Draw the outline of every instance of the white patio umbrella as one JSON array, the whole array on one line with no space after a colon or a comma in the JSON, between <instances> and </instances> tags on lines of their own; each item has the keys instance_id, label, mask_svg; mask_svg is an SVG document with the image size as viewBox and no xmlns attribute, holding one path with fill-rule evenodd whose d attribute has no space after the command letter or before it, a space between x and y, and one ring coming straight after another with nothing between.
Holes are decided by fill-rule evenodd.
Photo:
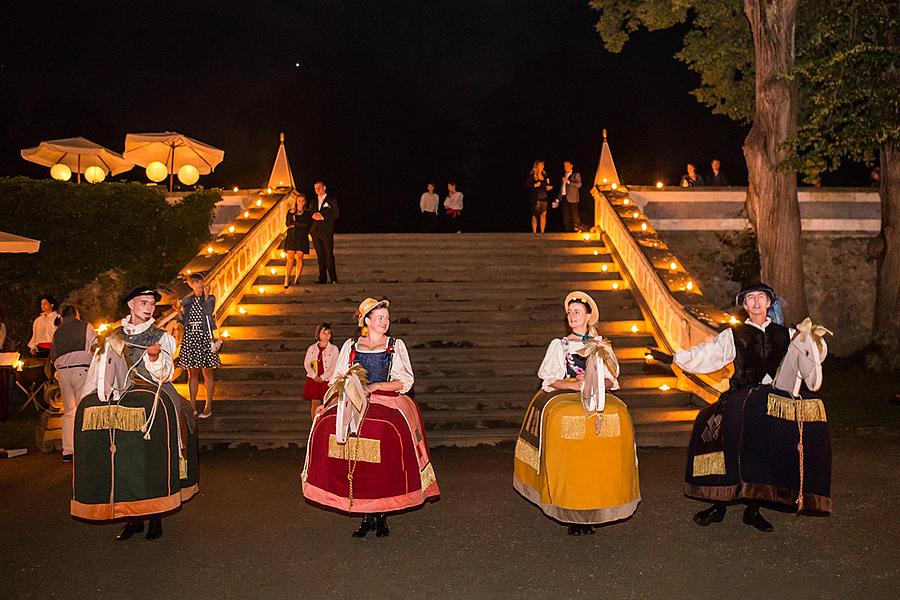
<instances>
[{"instance_id":1,"label":"white patio umbrella","mask_svg":"<svg viewBox=\"0 0 900 600\"><path fill-rule=\"evenodd\" d=\"M182 167L189 165L197 169L200 174L209 174L224 158L224 151L175 132L127 134L123 156L136 164L145 167L154 162L159 162L166 166L170 181L169 189L172 190L174 176Z\"/></svg>"},{"instance_id":2,"label":"white patio umbrella","mask_svg":"<svg viewBox=\"0 0 900 600\"><path fill-rule=\"evenodd\" d=\"M0 253L34 253L38 252L41 241L0 231Z\"/></svg>"},{"instance_id":3,"label":"white patio umbrella","mask_svg":"<svg viewBox=\"0 0 900 600\"><path fill-rule=\"evenodd\" d=\"M57 164L64 164L77 174L77 182L81 182L81 174L91 167L98 167L108 174L114 175L133 169L133 164L117 153L82 137L42 141L38 146L21 150L21 156L26 160L42 165L52 167Z\"/></svg>"}]
</instances>

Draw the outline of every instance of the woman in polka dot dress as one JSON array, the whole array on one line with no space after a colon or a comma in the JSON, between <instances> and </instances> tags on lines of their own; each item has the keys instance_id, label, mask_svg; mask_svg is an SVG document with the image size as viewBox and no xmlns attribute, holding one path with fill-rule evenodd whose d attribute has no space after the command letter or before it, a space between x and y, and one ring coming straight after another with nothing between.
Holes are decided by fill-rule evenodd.
<instances>
[{"instance_id":1,"label":"woman in polka dot dress","mask_svg":"<svg viewBox=\"0 0 900 600\"><path fill-rule=\"evenodd\" d=\"M202 371L206 393L206 402L200 418L208 418L211 414L214 391L214 369L221 365L218 353L220 343L216 338L215 332L217 328L214 315L215 296L209 294L202 275L195 273L188 276L188 283L194 292L182 299L182 320L184 327L184 335L179 356L179 367L187 370L191 405L195 407L199 386L199 379Z\"/></svg>"}]
</instances>

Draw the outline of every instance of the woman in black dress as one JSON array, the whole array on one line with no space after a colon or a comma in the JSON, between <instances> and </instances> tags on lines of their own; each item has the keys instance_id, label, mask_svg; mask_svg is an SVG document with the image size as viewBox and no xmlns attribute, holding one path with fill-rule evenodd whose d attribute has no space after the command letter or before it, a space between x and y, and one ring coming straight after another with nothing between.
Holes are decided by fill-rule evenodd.
<instances>
[{"instance_id":1,"label":"woman in black dress","mask_svg":"<svg viewBox=\"0 0 900 600\"><path fill-rule=\"evenodd\" d=\"M284 284L284 288L289 287L291 280L291 273L296 264L296 274L293 278L293 284L297 284L302 273L304 255L309 253L309 234L312 223L312 213L306 209L306 196L299 193L293 207L289 209L286 215L286 224L287 230L284 245L284 249L287 255Z\"/></svg>"},{"instance_id":2,"label":"woman in black dress","mask_svg":"<svg viewBox=\"0 0 900 600\"><path fill-rule=\"evenodd\" d=\"M549 179L546 174L543 161L537 160L534 164L530 175L526 181L526 188L528 192L532 213L532 229L533 233L538 233L538 222L540 225L540 234L545 232L548 204L548 193L553 187L550 183Z\"/></svg>"}]
</instances>

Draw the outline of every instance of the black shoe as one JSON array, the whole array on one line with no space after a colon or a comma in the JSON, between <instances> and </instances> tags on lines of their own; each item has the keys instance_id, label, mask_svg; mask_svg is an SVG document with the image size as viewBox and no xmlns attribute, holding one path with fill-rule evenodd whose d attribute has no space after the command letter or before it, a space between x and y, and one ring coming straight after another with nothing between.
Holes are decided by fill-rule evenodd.
<instances>
[{"instance_id":1,"label":"black shoe","mask_svg":"<svg viewBox=\"0 0 900 600\"><path fill-rule=\"evenodd\" d=\"M375 520L371 515L365 515L362 520L361 525L352 533L352 537L360 538L364 538L368 532L376 529Z\"/></svg>"},{"instance_id":2,"label":"black shoe","mask_svg":"<svg viewBox=\"0 0 900 600\"><path fill-rule=\"evenodd\" d=\"M707 526L713 523L717 523L723 521L726 512L726 508L724 504L716 503L711 507L695 514L693 517L695 523L700 526Z\"/></svg>"},{"instance_id":3,"label":"black shoe","mask_svg":"<svg viewBox=\"0 0 900 600\"><path fill-rule=\"evenodd\" d=\"M744 523L753 527L762 532L772 532L774 528L760 513L758 507L749 507L744 511L743 520Z\"/></svg>"},{"instance_id":4,"label":"black shoe","mask_svg":"<svg viewBox=\"0 0 900 600\"><path fill-rule=\"evenodd\" d=\"M390 531L386 523L386 516L383 512L382 514L377 515L375 519L376 537L385 537L389 535Z\"/></svg>"},{"instance_id":5,"label":"black shoe","mask_svg":"<svg viewBox=\"0 0 900 600\"><path fill-rule=\"evenodd\" d=\"M73 455L71 454L63 454L62 457L62 462L65 463L71 463L73 459Z\"/></svg>"},{"instance_id":6,"label":"black shoe","mask_svg":"<svg viewBox=\"0 0 900 600\"><path fill-rule=\"evenodd\" d=\"M119 534L116 536L116 540L123 541L130 539L133 535L144 532L144 526L143 519L129 519L123 527Z\"/></svg>"},{"instance_id":7,"label":"black shoe","mask_svg":"<svg viewBox=\"0 0 900 600\"><path fill-rule=\"evenodd\" d=\"M327 282L327 281L320 279L315 281L316 284L326 284Z\"/></svg>"},{"instance_id":8,"label":"black shoe","mask_svg":"<svg viewBox=\"0 0 900 600\"><path fill-rule=\"evenodd\" d=\"M567 535L578 536L582 535L582 530L581 526L576 524L568 525L567 531Z\"/></svg>"},{"instance_id":9,"label":"black shoe","mask_svg":"<svg viewBox=\"0 0 900 600\"><path fill-rule=\"evenodd\" d=\"M583 525L582 526L582 531L583 535L592 535L595 533L595 529L593 525L587 524Z\"/></svg>"},{"instance_id":10,"label":"black shoe","mask_svg":"<svg viewBox=\"0 0 900 600\"><path fill-rule=\"evenodd\" d=\"M148 540L152 540L159 539L162 535L161 516L156 516L150 517L148 524L148 529L144 539Z\"/></svg>"}]
</instances>

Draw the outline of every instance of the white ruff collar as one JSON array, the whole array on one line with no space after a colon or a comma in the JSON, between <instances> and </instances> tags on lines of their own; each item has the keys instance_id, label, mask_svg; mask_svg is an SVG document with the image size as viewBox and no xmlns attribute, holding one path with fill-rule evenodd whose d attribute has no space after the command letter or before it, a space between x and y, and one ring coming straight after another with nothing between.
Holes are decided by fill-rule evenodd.
<instances>
[{"instance_id":1,"label":"white ruff collar","mask_svg":"<svg viewBox=\"0 0 900 600\"><path fill-rule=\"evenodd\" d=\"M147 330L155 321L152 317L140 324L132 324L130 321L130 315L122 319L121 324L125 333L128 335L132 335L139 334Z\"/></svg>"}]
</instances>

